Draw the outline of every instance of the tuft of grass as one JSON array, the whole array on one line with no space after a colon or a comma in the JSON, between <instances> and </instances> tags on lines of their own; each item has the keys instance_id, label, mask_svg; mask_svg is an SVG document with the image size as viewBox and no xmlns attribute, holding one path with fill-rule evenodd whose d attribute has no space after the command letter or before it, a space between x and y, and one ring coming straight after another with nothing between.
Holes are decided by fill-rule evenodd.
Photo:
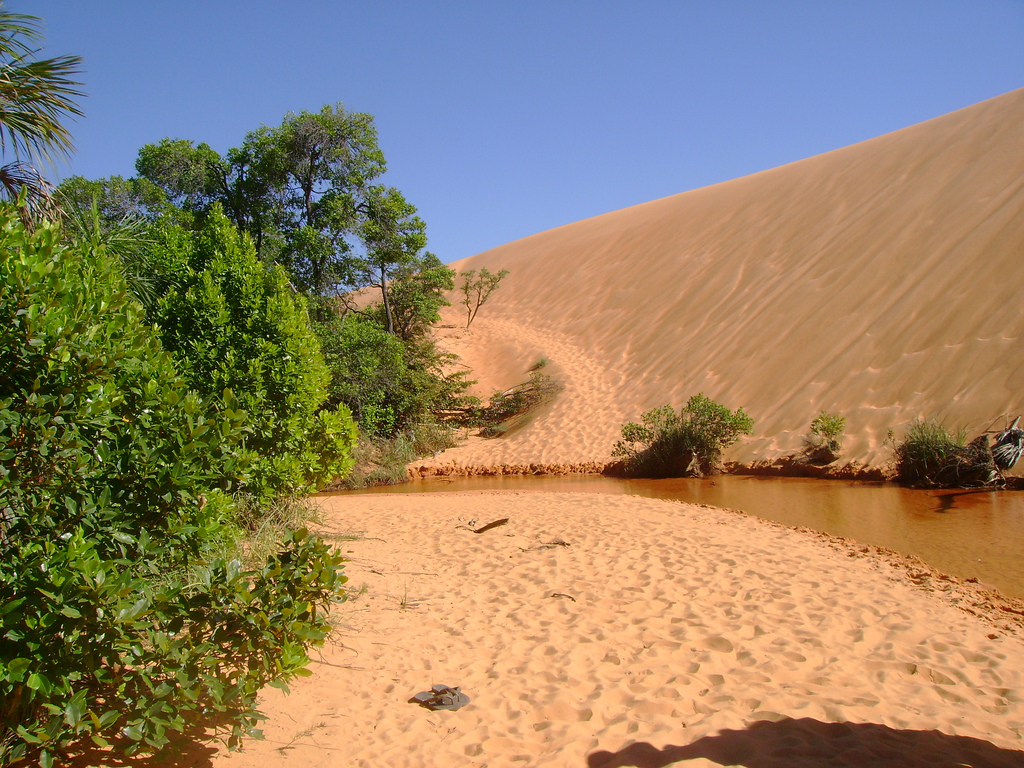
<instances>
[{"instance_id":1,"label":"tuft of grass","mask_svg":"<svg viewBox=\"0 0 1024 768\"><path fill-rule=\"evenodd\" d=\"M320 509L310 497L282 497L269 502L261 502L251 496L236 497L237 522L246 533L240 544L242 561L246 568L259 568L277 551L287 532L300 529L322 521Z\"/></svg>"},{"instance_id":2,"label":"tuft of grass","mask_svg":"<svg viewBox=\"0 0 1024 768\"><path fill-rule=\"evenodd\" d=\"M434 455L444 450L457 446L461 441L461 432L436 422L426 422L414 426L390 438L385 439L364 437L359 441L355 453L355 468L342 482L343 488L352 489L383 485L397 485L408 481L407 465L420 457Z\"/></svg>"},{"instance_id":3,"label":"tuft of grass","mask_svg":"<svg viewBox=\"0 0 1024 768\"><path fill-rule=\"evenodd\" d=\"M896 472L899 480L910 485L925 487L963 487L986 485L993 481L996 473L986 434L965 445L966 433L963 429L953 432L937 421L917 419L910 427L904 439L894 446Z\"/></svg>"}]
</instances>

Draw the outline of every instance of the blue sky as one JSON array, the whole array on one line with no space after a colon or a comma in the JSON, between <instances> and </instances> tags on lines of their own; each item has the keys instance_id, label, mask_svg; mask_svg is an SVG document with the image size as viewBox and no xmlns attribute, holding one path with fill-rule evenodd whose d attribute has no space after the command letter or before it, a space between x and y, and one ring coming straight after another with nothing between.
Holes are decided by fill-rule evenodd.
<instances>
[{"instance_id":1,"label":"blue sky","mask_svg":"<svg viewBox=\"0 0 1024 768\"><path fill-rule=\"evenodd\" d=\"M47 55L76 54L85 58L85 117L73 126L78 152L63 175L133 175L138 148L165 137L190 138L224 152L261 124L277 125L287 111L314 111L329 103L374 115L389 168L386 181L402 190L428 224L429 248L446 263L562 224L780 165L892 131L1024 86L1024 0L813 0L708 1L502 0L430 1L266 0L7 0L6 9L44 18Z\"/></svg>"}]
</instances>

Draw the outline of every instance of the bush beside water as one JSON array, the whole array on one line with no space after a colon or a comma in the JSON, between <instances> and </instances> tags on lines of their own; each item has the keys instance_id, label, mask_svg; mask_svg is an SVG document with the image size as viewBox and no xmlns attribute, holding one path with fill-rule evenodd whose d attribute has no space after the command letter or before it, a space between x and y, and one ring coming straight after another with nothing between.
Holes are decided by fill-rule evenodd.
<instances>
[{"instance_id":1,"label":"bush beside water","mask_svg":"<svg viewBox=\"0 0 1024 768\"><path fill-rule=\"evenodd\" d=\"M998 477L990 448L988 435L984 434L967 444L964 430L954 433L936 421L920 419L911 424L904 439L894 446L895 467L898 479L905 484L923 487L968 487L990 485Z\"/></svg>"},{"instance_id":2,"label":"bush beside water","mask_svg":"<svg viewBox=\"0 0 1024 768\"><path fill-rule=\"evenodd\" d=\"M723 450L736 442L742 434L752 434L754 421L740 408L734 412L700 393L691 397L684 408L677 413L670 404L647 411L641 417L641 423L630 422L622 427L622 439L616 442L612 456L622 457L626 473L634 476L655 477L689 476L700 477L717 471Z\"/></svg>"}]
</instances>

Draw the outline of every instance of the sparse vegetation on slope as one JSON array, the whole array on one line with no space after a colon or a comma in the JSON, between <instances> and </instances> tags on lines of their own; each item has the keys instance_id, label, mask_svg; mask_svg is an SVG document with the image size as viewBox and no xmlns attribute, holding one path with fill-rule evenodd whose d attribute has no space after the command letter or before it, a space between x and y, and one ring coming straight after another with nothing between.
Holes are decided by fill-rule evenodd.
<instances>
[{"instance_id":1,"label":"sparse vegetation on slope","mask_svg":"<svg viewBox=\"0 0 1024 768\"><path fill-rule=\"evenodd\" d=\"M486 406L473 411L468 415L469 422L480 426L479 435L485 437L503 437L523 427L529 422L532 412L545 403L549 402L563 389L563 385L548 374L541 372L542 365L535 365L528 380L506 390L494 392Z\"/></svg>"},{"instance_id":2,"label":"sparse vegetation on slope","mask_svg":"<svg viewBox=\"0 0 1024 768\"><path fill-rule=\"evenodd\" d=\"M844 417L822 410L819 415L812 420L810 427L811 436L807 440L806 452L807 457L811 462L819 464L827 464L836 460L841 454L842 449L841 438L845 427L846 421Z\"/></svg>"}]
</instances>

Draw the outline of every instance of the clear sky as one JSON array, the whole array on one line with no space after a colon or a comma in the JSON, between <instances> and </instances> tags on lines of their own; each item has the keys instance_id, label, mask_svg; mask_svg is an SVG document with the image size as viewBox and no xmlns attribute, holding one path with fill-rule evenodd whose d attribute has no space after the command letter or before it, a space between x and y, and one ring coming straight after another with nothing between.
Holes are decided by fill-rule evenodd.
<instances>
[{"instance_id":1,"label":"clear sky","mask_svg":"<svg viewBox=\"0 0 1024 768\"><path fill-rule=\"evenodd\" d=\"M248 130L280 123L285 114L343 102L348 110L372 113L389 166L386 182L401 189L427 223L430 249L446 263L562 224L766 169L871 138L1024 86L1024 0L461 0L7 0L8 11L33 14L46 20L45 55L76 54L85 58L85 117L72 126L79 152L63 174L132 176L139 147L166 137L204 141L221 152L239 144Z\"/></svg>"}]
</instances>

